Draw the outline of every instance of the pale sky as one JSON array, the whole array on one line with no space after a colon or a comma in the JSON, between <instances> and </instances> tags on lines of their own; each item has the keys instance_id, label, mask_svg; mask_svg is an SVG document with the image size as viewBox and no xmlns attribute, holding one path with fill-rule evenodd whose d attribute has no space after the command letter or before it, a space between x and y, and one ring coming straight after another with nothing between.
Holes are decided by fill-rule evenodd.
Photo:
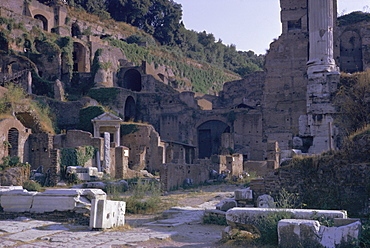
<instances>
[{"instance_id":1,"label":"pale sky","mask_svg":"<svg viewBox=\"0 0 370 248\"><path fill-rule=\"evenodd\" d=\"M278 38L281 33L280 12L280 0L187 0L173 0L182 5L184 26L188 29L200 32L205 31L214 35L217 42L219 38L227 45L234 44L238 50L246 51L251 50L258 54L265 54L274 38ZM338 0L338 12L340 15L354 11L361 11L370 12L370 0Z\"/></svg>"}]
</instances>

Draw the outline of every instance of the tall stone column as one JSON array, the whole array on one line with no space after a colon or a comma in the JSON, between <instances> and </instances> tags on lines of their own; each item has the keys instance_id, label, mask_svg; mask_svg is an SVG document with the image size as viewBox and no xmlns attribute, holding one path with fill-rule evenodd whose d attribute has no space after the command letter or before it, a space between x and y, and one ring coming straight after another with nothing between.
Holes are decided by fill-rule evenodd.
<instances>
[{"instance_id":1,"label":"tall stone column","mask_svg":"<svg viewBox=\"0 0 370 248\"><path fill-rule=\"evenodd\" d=\"M111 166L110 149L110 133L106 132L104 132L104 155L103 170L106 174L110 174L111 172Z\"/></svg>"},{"instance_id":2,"label":"tall stone column","mask_svg":"<svg viewBox=\"0 0 370 248\"><path fill-rule=\"evenodd\" d=\"M309 61L307 62L308 68L307 72L309 77L322 76L323 72L324 73L338 72L338 68L335 64L334 55L333 35L333 31L335 23L335 15L334 0L309 0L308 3L309 29Z\"/></svg>"},{"instance_id":3,"label":"tall stone column","mask_svg":"<svg viewBox=\"0 0 370 248\"><path fill-rule=\"evenodd\" d=\"M333 116L337 112L333 103L333 96L337 88L337 84L339 81L339 70L335 63L334 56L334 37L333 33L334 29L336 12L336 0L308 0L309 36L309 57L307 73L308 77L307 88L307 115L302 115L299 119L299 133L301 137L312 137L312 144L309 150L310 153L319 154L324 151L328 150L335 149L336 129L332 124L334 120Z\"/></svg>"}]
</instances>

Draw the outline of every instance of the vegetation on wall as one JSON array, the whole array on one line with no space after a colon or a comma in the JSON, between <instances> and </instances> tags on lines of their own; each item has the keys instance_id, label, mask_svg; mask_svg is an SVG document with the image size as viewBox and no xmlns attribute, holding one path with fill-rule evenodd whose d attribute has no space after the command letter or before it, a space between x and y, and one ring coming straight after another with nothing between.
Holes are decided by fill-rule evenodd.
<instances>
[{"instance_id":1,"label":"vegetation on wall","mask_svg":"<svg viewBox=\"0 0 370 248\"><path fill-rule=\"evenodd\" d=\"M104 105L109 105L114 103L119 93L119 89L117 88L112 88L114 87L110 88L94 88L89 91L88 96L96 100L100 103Z\"/></svg>"},{"instance_id":2,"label":"vegetation on wall","mask_svg":"<svg viewBox=\"0 0 370 248\"><path fill-rule=\"evenodd\" d=\"M93 125L91 121L94 118L106 112L102 106L88 106L88 107L80 109L79 114L79 120L78 129L83 130L88 132L93 133Z\"/></svg>"},{"instance_id":3,"label":"vegetation on wall","mask_svg":"<svg viewBox=\"0 0 370 248\"><path fill-rule=\"evenodd\" d=\"M147 61L148 63L152 63L157 66L164 65L172 69L176 77L177 83L184 86L187 83L183 79L187 79L192 82L193 90L197 92L208 93L213 93L221 90L224 82L239 79L239 76L230 72L229 73L225 70L219 67L206 63L201 64L184 56L182 51L178 48L160 47L141 47L136 44L129 44L124 41L111 38L106 38L112 46L119 47L129 60L139 65L143 61Z\"/></svg>"},{"instance_id":4,"label":"vegetation on wall","mask_svg":"<svg viewBox=\"0 0 370 248\"><path fill-rule=\"evenodd\" d=\"M127 135L139 131L138 125L136 124L121 124L120 128L120 132L121 136Z\"/></svg>"},{"instance_id":5,"label":"vegetation on wall","mask_svg":"<svg viewBox=\"0 0 370 248\"><path fill-rule=\"evenodd\" d=\"M344 26L358 23L364 21L370 21L370 13L365 13L360 11L356 11L349 14L338 17L337 22L338 26Z\"/></svg>"},{"instance_id":6,"label":"vegetation on wall","mask_svg":"<svg viewBox=\"0 0 370 248\"><path fill-rule=\"evenodd\" d=\"M352 133L365 127L370 124L370 70L366 71L357 73L351 75L347 74L341 74L340 84L339 89L336 95L335 99L335 103L338 107L339 113L342 113L337 118L337 125L346 132L347 136Z\"/></svg>"},{"instance_id":7,"label":"vegetation on wall","mask_svg":"<svg viewBox=\"0 0 370 248\"><path fill-rule=\"evenodd\" d=\"M20 162L20 158L18 156L14 156L10 157L11 156L6 156L2 158L2 163L0 163L0 171L3 170L4 170L10 167L30 167L30 164L26 163L24 163Z\"/></svg>"}]
</instances>

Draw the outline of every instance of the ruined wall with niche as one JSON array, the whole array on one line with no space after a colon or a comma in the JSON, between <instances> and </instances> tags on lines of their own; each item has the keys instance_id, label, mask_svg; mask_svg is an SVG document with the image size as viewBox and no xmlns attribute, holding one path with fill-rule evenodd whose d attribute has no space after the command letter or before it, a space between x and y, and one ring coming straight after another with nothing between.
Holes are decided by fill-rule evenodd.
<instances>
[{"instance_id":1,"label":"ruined wall with niche","mask_svg":"<svg viewBox=\"0 0 370 248\"><path fill-rule=\"evenodd\" d=\"M366 22L367 21L349 25L344 25L337 28L336 43L336 59L338 64L342 72L352 73L360 71L364 71L370 68L370 30L369 32L370 23Z\"/></svg>"},{"instance_id":2,"label":"ruined wall with niche","mask_svg":"<svg viewBox=\"0 0 370 248\"><path fill-rule=\"evenodd\" d=\"M0 131L1 129L0 135L1 139L0 148L0 157L2 158L8 156L18 156L21 162L25 162L28 161L29 151L28 147L29 145L28 139L31 133L31 129L25 128L20 121L15 119L7 118L0 120Z\"/></svg>"},{"instance_id":3,"label":"ruined wall with niche","mask_svg":"<svg viewBox=\"0 0 370 248\"><path fill-rule=\"evenodd\" d=\"M293 137L299 133L299 117L306 114L307 70L306 64L308 60L308 40L307 17L307 0L302 0L298 1L280 0L281 10L282 33L279 39L270 44L270 48L266 56L266 63L265 65L267 72L264 90L263 103L263 112L264 124L263 128L265 140L277 140L282 149L287 149L292 146L291 141Z\"/></svg>"}]
</instances>

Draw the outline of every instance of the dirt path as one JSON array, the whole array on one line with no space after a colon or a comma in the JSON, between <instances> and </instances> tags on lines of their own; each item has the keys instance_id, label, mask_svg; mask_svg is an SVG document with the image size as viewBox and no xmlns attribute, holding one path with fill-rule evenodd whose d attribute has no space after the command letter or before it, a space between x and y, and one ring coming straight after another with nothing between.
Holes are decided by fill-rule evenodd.
<instances>
[{"instance_id":1,"label":"dirt path","mask_svg":"<svg viewBox=\"0 0 370 248\"><path fill-rule=\"evenodd\" d=\"M242 188L241 186L235 185L214 185L191 190L170 192L167 196L164 197L164 200L169 200L174 199L177 203L177 205L186 209L189 207L189 212L183 212L187 216L182 216L186 223L178 225L168 226L144 225L147 223L161 223L161 221L154 222L161 215L126 215L126 221L130 226L139 231L143 227L152 229L156 231L171 232L175 233L171 238L163 240L153 239L143 242L137 243L137 247L145 247L149 248L160 247L231 247L223 245L219 242L221 238L221 233L225 226L202 224L201 218L192 218L202 210L192 212L193 208L214 208L215 205L223 199L232 197L235 189ZM167 222L172 223L167 218ZM122 247L129 247L127 246L119 246Z\"/></svg>"}]
</instances>

